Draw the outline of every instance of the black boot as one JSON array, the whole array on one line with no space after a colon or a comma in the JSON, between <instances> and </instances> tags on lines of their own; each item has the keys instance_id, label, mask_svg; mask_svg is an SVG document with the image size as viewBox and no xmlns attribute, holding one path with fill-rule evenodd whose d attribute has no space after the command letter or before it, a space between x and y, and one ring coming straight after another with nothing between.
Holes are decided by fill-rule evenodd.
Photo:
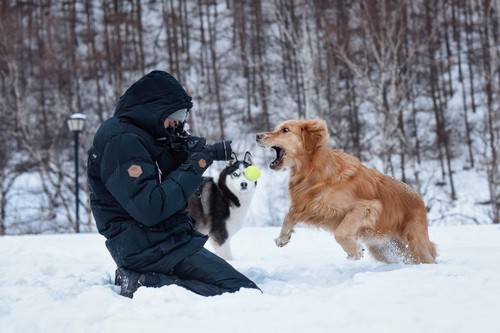
<instances>
[{"instance_id":1,"label":"black boot","mask_svg":"<svg viewBox=\"0 0 500 333\"><path fill-rule=\"evenodd\" d=\"M120 295L130 298L133 298L133 294L139 287L143 285L144 280L145 276L143 274L123 268L118 268L115 272L115 285L121 286Z\"/></svg>"}]
</instances>

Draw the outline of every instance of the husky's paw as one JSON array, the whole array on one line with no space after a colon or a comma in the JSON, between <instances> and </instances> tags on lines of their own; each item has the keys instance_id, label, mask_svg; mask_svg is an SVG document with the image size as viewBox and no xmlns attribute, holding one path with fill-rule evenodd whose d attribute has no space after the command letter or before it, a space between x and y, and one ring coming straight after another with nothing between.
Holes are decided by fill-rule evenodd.
<instances>
[{"instance_id":1,"label":"husky's paw","mask_svg":"<svg viewBox=\"0 0 500 333\"><path fill-rule=\"evenodd\" d=\"M278 247L282 247L288 244L290 240L291 236L292 235L287 235L289 236L281 236L277 238L274 240L276 244Z\"/></svg>"}]
</instances>

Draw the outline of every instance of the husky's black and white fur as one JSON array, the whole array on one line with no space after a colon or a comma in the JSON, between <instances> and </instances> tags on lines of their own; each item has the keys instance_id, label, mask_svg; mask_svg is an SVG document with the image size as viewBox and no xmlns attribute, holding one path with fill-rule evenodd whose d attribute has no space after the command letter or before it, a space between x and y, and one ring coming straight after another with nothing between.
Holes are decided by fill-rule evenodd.
<instances>
[{"instance_id":1,"label":"husky's black and white fur","mask_svg":"<svg viewBox=\"0 0 500 333\"><path fill-rule=\"evenodd\" d=\"M212 177L203 177L203 181L197 192L189 199L187 211L196 221L195 228L196 230L209 236L211 242L217 255L227 260L232 260L232 254L230 244L230 238L241 229L245 221L256 188L257 182L252 182L245 178L244 173L244 169L252 164L252 157L250 153L246 152L243 160L238 160L235 156L221 172L216 184Z\"/></svg>"}]
</instances>

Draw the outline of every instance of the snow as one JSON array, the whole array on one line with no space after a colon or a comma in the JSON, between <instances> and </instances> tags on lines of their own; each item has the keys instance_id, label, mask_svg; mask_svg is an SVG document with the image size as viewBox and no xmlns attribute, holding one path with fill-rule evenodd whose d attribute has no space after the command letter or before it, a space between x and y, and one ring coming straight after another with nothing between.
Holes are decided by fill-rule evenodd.
<instances>
[{"instance_id":1,"label":"snow","mask_svg":"<svg viewBox=\"0 0 500 333\"><path fill-rule=\"evenodd\" d=\"M381 264L368 257L350 262L329 233L304 227L298 228L286 248L277 248L272 241L279 233L279 227L248 227L241 230L232 240L234 259L231 264L255 281L264 291L246 290L214 297L202 297L176 286L158 288L139 288L133 300L119 296L116 287L111 282L115 267L104 245L104 238L97 234L70 234L0 237L0 329L2 333L19 332L219 332L371 332L496 332L500 326L500 225L468 225L464 226L430 226L430 238L438 244L440 255L436 265Z\"/></svg>"}]
</instances>

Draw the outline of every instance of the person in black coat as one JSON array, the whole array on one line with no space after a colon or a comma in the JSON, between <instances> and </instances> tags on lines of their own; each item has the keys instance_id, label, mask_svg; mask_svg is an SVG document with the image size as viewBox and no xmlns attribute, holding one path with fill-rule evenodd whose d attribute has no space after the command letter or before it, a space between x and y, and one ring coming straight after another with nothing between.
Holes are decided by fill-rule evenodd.
<instances>
[{"instance_id":1,"label":"person in black coat","mask_svg":"<svg viewBox=\"0 0 500 333\"><path fill-rule=\"evenodd\" d=\"M185 210L188 199L202 183L202 175L214 160L231 160L231 140L207 145L204 138L191 136L184 130L185 119L192 106L191 98L173 76L163 71L152 71L133 84L120 98L113 116L104 122L96 132L88 158L88 183L90 190L90 203L99 233L106 237L106 246L118 267L115 276L115 283L121 286L121 295L131 298L139 286L155 287L176 284L204 296L218 295L227 292L235 292L242 288L258 288L256 284L237 271L225 261L204 248L207 237L195 231L193 220Z\"/></svg>"}]
</instances>

